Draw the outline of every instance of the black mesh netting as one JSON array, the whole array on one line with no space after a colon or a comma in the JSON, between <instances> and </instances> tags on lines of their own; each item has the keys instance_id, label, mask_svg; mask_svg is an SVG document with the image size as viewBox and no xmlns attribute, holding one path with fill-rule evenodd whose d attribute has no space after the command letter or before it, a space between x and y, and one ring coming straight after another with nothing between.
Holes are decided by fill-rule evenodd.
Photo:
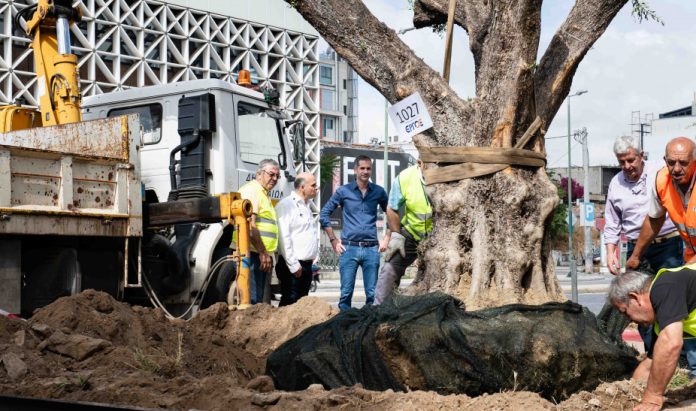
<instances>
[{"instance_id":1,"label":"black mesh netting","mask_svg":"<svg viewBox=\"0 0 696 411\"><path fill-rule=\"evenodd\" d=\"M513 305L470 312L465 311L460 301L446 294L433 293L414 297L396 296L382 305L344 312L324 323L312 327L282 345L268 358L266 371L274 380L277 388L285 390L300 390L318 382L327 388L360 384L371 390L432 390L443 394L458 393L477 395L505 390L527 390L537 392L547 398L562 399L581 389L594 389L599 383L628 377L637 363L633 351L622 345L615 344L599 329L594 315L579 305L572 303L549 303L541 306Z\"/></svg>"}]
</instances>

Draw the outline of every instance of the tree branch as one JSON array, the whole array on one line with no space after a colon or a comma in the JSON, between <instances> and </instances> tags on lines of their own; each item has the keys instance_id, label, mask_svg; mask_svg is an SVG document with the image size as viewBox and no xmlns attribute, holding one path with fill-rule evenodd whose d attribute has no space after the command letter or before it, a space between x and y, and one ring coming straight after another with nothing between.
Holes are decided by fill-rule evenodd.
<instances>
[{"instance_id":1,"label":"tree branch","mask_svg":"<svg viewBox=\"0 0 696 411\"><path fill-rule=\"evenodd\" d=\"M580 63L589 49L604 32L610 23L628 0L578 0L563 24L554 35L537 68L535 75L535 91L537 107L537 112L545 124L549 124L557 112L561 104L569 93L573 77Z\"/></svg>"},{"instance_id":2,"label":"tree branch","mask_svg":"<svg viewBox=\"0 0 696 411\"><path fill-rule=\"evenodd\" d=\"M359 0L285 0L292 6L306 19L351 66L360 76L373 86L393 104L415 92L419 92L428 107L435 126L431 134L441 145L460 145L460 141L472 112L471 105L461 100L440 75L414 54L412 50L402 42L394 31L381 22Z\"/></svg>"},{"instance_id":3,"label":"tree branch","mask_svg":"<svg viewBox=\"0 0 696 411\"><path fill-rule=\"evenodd\" d=\"M482 46L491 24L494 13L494 8L493 1L479 0L471 1L457 0L454 22L461 27L469 34L470 40L470 48L474 56L477 67L481 52ZM415 28L429 27L434 25L446 23L449 3L449 0L415 0L414 5L414 17L413 22Z\"/></svg>"},{"instance_id":4,"label":"tree branch","mask_svg":"<svg viewBox=\"0 0 696 411\"><path fill-rule=\"evenodd\" d=\"M455 22L466 30L469 36L469 46L473 54L475 67L476 93L479 105L475 117L479 138L474 144L512 147L514 139L522 134L535 118L533 69L539 40L541 0L458 0L455 16ZM417 0L414 6L414 25L419 26L438 24L446 19L449 0Z\"/></svg>"},{"instance_id":5,"label":"tree branch","mask_svg":"<svg viewBox=\"0 0 696 411\"><path fill-rule=\"evenodd\" d=\"M414 0L414 14L413 21L414 27L419 28L430 27L436 25L447 23L448 4L449 0ZM466 12L463 5L457 4L455 13L454 22L465 30L467 30L466 17ZM464 3L460 0L458 0L457 3Z\"/></svg>"}]
</instances>

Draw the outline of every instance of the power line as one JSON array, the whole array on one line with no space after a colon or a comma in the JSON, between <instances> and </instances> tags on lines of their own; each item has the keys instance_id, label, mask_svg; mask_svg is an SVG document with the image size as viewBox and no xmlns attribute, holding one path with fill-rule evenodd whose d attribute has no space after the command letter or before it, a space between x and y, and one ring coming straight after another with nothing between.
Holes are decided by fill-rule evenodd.
<instances>
[{"instance_id":1,"label":"power line","mask_svg":"<svg viewBox=\"0 0 696 411\"><path fill-rule=\"evenodd\" d=\"M548 164L547 165L546 167L549 168L565 158L568 154L568 152L564 152L559 158ZM579 145L579 144L580 143L576 142L571 146L571 150ZM573 165L571 166L574 167L579 167L581 166Z\"/></svg>"}]
</instances>

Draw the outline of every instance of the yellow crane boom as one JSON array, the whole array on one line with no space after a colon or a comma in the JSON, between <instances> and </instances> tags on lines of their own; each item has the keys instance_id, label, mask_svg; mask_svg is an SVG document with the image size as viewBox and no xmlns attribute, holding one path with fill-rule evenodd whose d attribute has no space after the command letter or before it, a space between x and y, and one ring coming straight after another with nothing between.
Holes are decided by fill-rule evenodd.
<instances>
[{"instance_id":1,"label":"yellow crane boom","mask_svg":"<svg viewBox=\"0 0 696 411\"><path fill-rule=\"evenodd\" d=\"M0 132L5 132L39 126L47 126L72 123L81 121L81 96L79 84L79 73L76 55L72 54L70 36L70 24L80 20L80 12L72 7L71 0L39 0L36 5L28 6L17 14L14 25L19 26L21 19L33 13L26 23L26 34L32 37L35 70L39 89L39 110L17 105L11 105L0 108Z\"/></svg>"}]
</instances>

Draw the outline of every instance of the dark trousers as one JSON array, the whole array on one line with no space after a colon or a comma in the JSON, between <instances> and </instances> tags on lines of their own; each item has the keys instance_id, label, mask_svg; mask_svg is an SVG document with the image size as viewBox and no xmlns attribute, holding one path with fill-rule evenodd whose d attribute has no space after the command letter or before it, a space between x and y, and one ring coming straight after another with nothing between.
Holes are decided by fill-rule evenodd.
<instances>
[{"instance_id":1,"label":"dark trousers","mask_svg":"<svg viewBox=\"0 0 696 411\"><path fill-rule=\"evenodd\" d=\"M296 302L301 298L308 295L310 289L313 276L312 271L313 260L299 260L302 270L300 277L295 277L290 271L283 256L279 255L276 267L276 274L280 282L281 296L279 306L284 306L292 304Z\"/></svg>"},{"instance_id":2,"label":"dark trousers","mask_svg":"<svg viewBox=\"0 0 696 411\"><path fill-rule=\"evenodd\" d=\"M406 229L402 227L401 233L405 238L405 257L402 257L400 253L396 252L389 261L385 261L380 270L377 283L375 295L375 304L378 305L383 303L393 292L399 286L401 279L405 273L406 269L416 260L418 243Z\"/></svg>"}]
</instances>

